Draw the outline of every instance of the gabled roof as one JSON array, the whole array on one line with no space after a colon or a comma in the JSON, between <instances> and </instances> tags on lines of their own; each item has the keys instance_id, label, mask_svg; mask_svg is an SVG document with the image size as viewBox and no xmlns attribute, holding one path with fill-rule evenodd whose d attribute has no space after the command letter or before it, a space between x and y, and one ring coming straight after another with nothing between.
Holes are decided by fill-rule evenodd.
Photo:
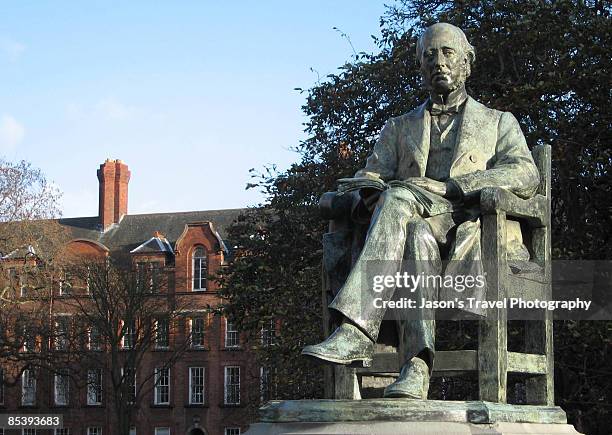
<instances>
[{"instance_id":1,"label":"gabled roof","mask_svg":"<svg viewBox=\"0 0 612 435\"><path fill-rule=\"evenodd\" d=\"M59 224L66 228L73 238L91 240L102 244L111 250L132 251L139 249L158 249L157 241L152 246L152 235L156 232L162 233L170 249L174 249L177 240L183 232L185 225L191 223L212 222L222 240L226 240L226 228L246 209L227 209L217 210L127 215L123 217L119 223L113 225L102 233L98 217L63 218L58 220Z\"/></svg>"},{"instance_id":2,"label":"gabled roof","mask_svg":"<svg viewBox=\"0 0 612 435\"><path fill-rule=\"evenodd\" d=\"M160 235L156 235L140 245L136 248L130 251L130 253L163 253L174 254L174 250L166 238Z\"/></svg>"},{"instance_id":3,"label":"gabled roof","mask_svg":"<svg viewBox=\"0 0 612 435\"><path fill-rule=\"evenodd\" d=\"M227 254L229 251L225 242L215 227L214 222L206 221L202 222L192 222L187 224L181 234L177 239L175 243L175 249L177 244L181 244L180 243L182 239L188 232L190 227L198 227L207 226L216 239L219 247L222 250Z\"/></svg>"}]
</instances>

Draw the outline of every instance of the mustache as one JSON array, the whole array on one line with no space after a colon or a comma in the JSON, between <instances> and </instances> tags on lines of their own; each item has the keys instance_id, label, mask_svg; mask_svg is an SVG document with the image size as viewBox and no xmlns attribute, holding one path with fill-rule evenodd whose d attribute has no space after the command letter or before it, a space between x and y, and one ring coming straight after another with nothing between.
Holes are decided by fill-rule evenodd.
<instances>
[{"instance_id":1,"label":"mustache","mask_svg":"<svg viewBox=\"0 0 612 435\"><path fill-rule=\"evenodd\" d=\"M452 72L448 69L443 69L445 70L434 70L431 74L432 77L439 75L448 75Z\"/></svg>"}]
</instances>

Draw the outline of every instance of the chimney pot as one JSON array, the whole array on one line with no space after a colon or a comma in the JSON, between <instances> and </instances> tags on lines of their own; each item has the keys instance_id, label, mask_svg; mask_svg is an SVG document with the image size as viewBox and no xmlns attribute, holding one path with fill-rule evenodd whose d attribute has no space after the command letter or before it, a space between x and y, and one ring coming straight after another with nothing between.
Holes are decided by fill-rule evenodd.
<instances>
[{"instance_id":1,"label":"chimney pot","mask_svg":"<svg viewBox=\"0 0 612 435\"><path fill-rule=\"evenodd\" d=\"M122 217L127 214L128 198L128 185L131 174L126 164L119 160L106 159L97 172L97 176L99 181L99 218L103 231L113 224L119 223Z\"/></svg>"}]
</instances>

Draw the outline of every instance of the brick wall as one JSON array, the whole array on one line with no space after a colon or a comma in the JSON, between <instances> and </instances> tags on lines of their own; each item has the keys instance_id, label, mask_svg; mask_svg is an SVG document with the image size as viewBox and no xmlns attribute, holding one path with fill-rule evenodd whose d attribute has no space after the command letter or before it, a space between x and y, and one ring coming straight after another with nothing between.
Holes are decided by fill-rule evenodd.
<instances>
[{"instance_id":1,"label":"brick wall","mask_svg":"<svg viewBox=\"0 0 612 435\"><path fill-rule=\"evenodd\" d=\"M247 390L257 386L259 381L254 375L258 373L247 350L243 348L231 349L224 348L225 320L218 315L207 314L205 348L187 350L171 371L170 406L154 406L152 390L139 404L136 427L138 434L154 434L154 427L170 427L172 435L187 434L190 428L200 427L209 435L224 435L224 427L241 427L244 431L250 420L246 410ZM220 269L224 256L212 223L189 223L176 244L174 262L168 260L165 253L134 256L134 262L159 261L164 265L164 272L169 278L164 292L168 293L171 303L186 310L185 318L206 312L208 307L214 307L220 303L217 283L209 279L206 291L192 291L192 257L195 247L202 246L206 252L209 273L214 274ZM65 426L72 428L72 435L85 434L87 426L103 426L103 434L113 434L113 413L109 403L96 407L86 406L86 390L73 384L70 394L70 406L60 408L53 406L53 380L51 376L41 376L37 385L37 407L25 409L20 406L20 385L5 388L5 402L0 411L50 413L60 413L64 415ZM241 406L224 406L224 367L229 365L241 367ZM188 367L205 367L205 402L203 406L189 405L189 390ZM108 250L103 246L92 241L78 240L70 243L68 251L76 258L108 255ZM152 351L147 354L142 366L143 372L151 374L165 351ZM175 321L171 330L171 340L182 341L189 332L187 320ZM64 312L68 309L56 292L52 310ZM105 204L103 212L107 213Z\"/></svg>"}]
</instances>

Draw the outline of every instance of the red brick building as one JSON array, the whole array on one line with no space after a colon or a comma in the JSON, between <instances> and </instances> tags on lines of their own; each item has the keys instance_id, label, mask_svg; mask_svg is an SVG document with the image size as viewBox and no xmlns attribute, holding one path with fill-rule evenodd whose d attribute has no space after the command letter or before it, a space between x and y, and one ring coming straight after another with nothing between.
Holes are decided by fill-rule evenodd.
<instances>
[{"instance_id":1,"label":"red brick building","mask_svg":"<svg viewBox=\"0 0 612 435\"><path fill-rule=\"evenodd\" d=\"M111 252L129 253L135 264L155 265L168 279L165 286L170 298L187 307L184 322L180 322L168 336L175 337L191 334L191 344L176 364L163 374L163 380L138 405L138 415L134 430L136 434L167 435L236 435L245 431L249 422L246 409L249 384L260 383L252 374L258 372L241 342L239 333L222 317L211 312L210 308L220 304L217 283L206 278L220 269L232 257L231 247L225 239L225 229L239 213L241 209L132 215L128 214L128 186L130 175L127 165L118 160L107 160L97 172L99 183L99 216L59 219L60 225L68 230L70 236L69 249L79 255L107 255ZM113 413L103 395L70 388L58 395L56 380L42 378L33 383L24 372L18 385L2 387L0 393L0 413L61 413L64 417L64 430L23 431L23 435L43 434L70 435L113 435ZM154 371L160 350L149 352L143 365L144 370ZM61 311L62 285L53 290L56 302L49 309ZM0 261L15 260L14 253ZM5 429L0 434L19 433ZM101 378L102 392L106 382Z\"/></svg>"}]
</instances>

